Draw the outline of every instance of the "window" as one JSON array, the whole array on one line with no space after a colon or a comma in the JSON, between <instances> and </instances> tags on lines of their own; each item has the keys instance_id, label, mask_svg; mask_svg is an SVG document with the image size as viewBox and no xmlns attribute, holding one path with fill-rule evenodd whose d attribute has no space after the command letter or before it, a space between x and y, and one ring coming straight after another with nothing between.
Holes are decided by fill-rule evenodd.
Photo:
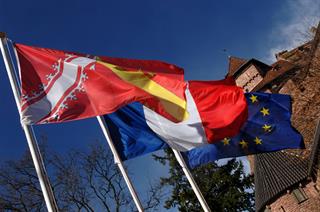
<instances>
[{"instance_id":1,"label":"window","mask_svg":"<svg viewBox=\"0 0 320 212\"><path fill-rule=\"evenodd\" d=\"M297 201L298 203L299 204L303 202L308 199L308 198L303 189L302 188L299 188L295 189L292 191L293 195Z\"/></svg>"}]
</instances>

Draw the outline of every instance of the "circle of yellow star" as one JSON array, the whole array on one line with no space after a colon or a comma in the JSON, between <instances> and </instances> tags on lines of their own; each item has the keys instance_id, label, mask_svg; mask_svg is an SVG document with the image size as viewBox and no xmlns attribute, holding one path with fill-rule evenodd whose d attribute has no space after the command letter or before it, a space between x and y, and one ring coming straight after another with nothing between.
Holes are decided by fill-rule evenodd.
<instances>
[{"instance_id":1,"label":"circle of yellow star","mask_svg":"<svg viewBox=\"0 0 320 212\"><path fill-rule=\"evenodd\" d=\"M259 111L264 115L262 116L270 115L269 110L268 108L264 108L264 107Z\"/></svg>"},{"instance_id":2,"label":"circle of yellow star","mask_svg":"<svg viewBox=\"0 0 320 212\"><path fill-rule=\"evenodd\" d=\"M262 139L261 139L257 137L256 136L254 140L256 144L257 145L261 145L262 143Z\"/></svg>"},{"instance_id":3,"label":"circle of yellow star","mask_svg":"<svg viewBox=\"0 0 320 212\"><path fill-rule=\"evenodd\" d=\"M247 148L248 147L248 143L243 140L242 140L238 143L240 144L242 148Z\"/></svg>"},{"instance_id":4,"label":"circle of yellow star","mask_svg":"<svg viewBox=\"0 0 320 212\"><path fill-rule=\"evenodd\" d=\"M252 103L258 102L257 96L256 96L252 94L249 99L250 99Z\"/></svg>"},{"instance_id":5,"label":"circle of yellow star","mask_svg":"<svg viewBox=\"0 0 320 212\"><path fill-rule=\"evenodd\" d=\"M263 128L265 132L271 132L271 125L264 124L262 128Z\"/></svg>"},{"instance_id":6,"label":"circle of yellow star","mask_svg":"<svg viewBox=\"0 0 320 212\"><path fill-rule=\"evenodd\" d=\"M229 145L230 139L228 138L224 138L222 142L223 142L224 145Z\"/></svg>"}]
</instances>

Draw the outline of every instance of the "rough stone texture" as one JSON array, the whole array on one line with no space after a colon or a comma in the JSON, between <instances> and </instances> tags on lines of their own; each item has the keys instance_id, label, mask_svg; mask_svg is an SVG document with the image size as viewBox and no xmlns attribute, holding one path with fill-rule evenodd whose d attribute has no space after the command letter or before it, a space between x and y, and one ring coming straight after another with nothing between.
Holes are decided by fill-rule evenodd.
<instances>
[{"instance_id":1,"label":"rough stone texture","mask_svg":"<svg viewBox=\"0 0 320 212\"><path fill-rule=\"evenodd\" d=\"M320 191L320 176L319 178L320 174L320 169L318 169L317 172L317 177L315 183L317 184L315 185L317 190Z\"/></svg>"},{"instance_id":2,"label":"rough stone texture","mask_svg":"<svg viewBox=\"0 0 320 212\"><path fill-rule=\"evenodd\" d=\"M306 43L305 44L298 47L289 51L286 50L277 54L276 55L277 60L287 60L293 62L301 62L301 59L307 54L311 51L312 47L312 41Z\"/></svg>"},{"instance_id":3,"label":"rough stone texture","mask_svg":"<svg viewBox=\"0 0 320 212\"><path fill-rule=\"evenodd\" d=\"M302 202L299 204L291 191L288 192L283 195L270 205L269 206L272 212L273 211L279 211L284 212L282 211L289 212L315 212L319 211L320 201L319 194L317 190L316 190L313 182L312 182L301 188L305 193L308 199L306 201Z\"/></svg>"},{"instance_id":4,"label":"rough stone texture","mask_svg":"<svg viewBox=\"0 0 320 212\"><path fill-rule=\"evenodd\" d=\"M308 157L310 153L312 147L313 139L317 122L320 117L320 63L319 65L320 57L320 47L319 45L312 60L310 66L308 70L302 67L296 71L296 75L290 78L282 87L279 91L279 93L286 94L290 94L292 98L292 113L293 111L292 122L293 126L303 135L305 144L306 146L306 150L294 150L290 151L303 157ZM299 63L299 60L294 62Z\"/></svg>"}]
</instances>

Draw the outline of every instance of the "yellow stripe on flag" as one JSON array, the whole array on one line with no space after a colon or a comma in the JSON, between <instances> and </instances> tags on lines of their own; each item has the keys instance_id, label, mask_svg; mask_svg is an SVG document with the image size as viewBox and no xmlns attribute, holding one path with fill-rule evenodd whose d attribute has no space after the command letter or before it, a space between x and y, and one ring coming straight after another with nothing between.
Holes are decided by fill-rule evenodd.
<instances>
[{"instance_id":1,"label":"yellow stripe on flag","mask_svg":"<svg viewBox=\"0 0 320 212\"><path fill-rule=\"evenodd\" d=\"M151 79L148 75L143 72L138 70L136 71L129 71L121 70L118 66L111 64L99 61L96 62L106 67L116 74L119 77L123 80L140 88L150 94L158 98L167 112L179 121L182 121L188 118L188 113L186 109L186 101L160 85ZM152 76L151 72L150 74L151 78Z\"/></svg>"}]
</instances>

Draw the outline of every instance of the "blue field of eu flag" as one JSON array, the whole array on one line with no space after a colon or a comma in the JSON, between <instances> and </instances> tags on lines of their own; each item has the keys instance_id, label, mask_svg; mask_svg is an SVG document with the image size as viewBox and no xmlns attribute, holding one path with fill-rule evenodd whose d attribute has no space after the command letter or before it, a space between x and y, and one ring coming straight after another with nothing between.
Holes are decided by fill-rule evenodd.
<instances>
[{"instance_id":1,"label":"blue field of eu flag","mask_svg":"<svg viewBox=\"0 0 320 212\"><path fill-rule=\"evenodd\" d=\"M266 152L277 151L290 148L305 148L302 137L291 125L290 119L291 117L291 101L290 96L278 94L258 93L245 93L248 105L248 119L237 136L226 138L213 144L209 144L195 148L183 153L185 159L190 168L193 168L203 164L224 158L235 157ZM145 119L143 105L139 103L132 103L111 114L105 116L112 138L122 159L125 160L149 153L161 149L169 147L163 138L156 134L148 125Z\"/></svg>"}]
</instances>

